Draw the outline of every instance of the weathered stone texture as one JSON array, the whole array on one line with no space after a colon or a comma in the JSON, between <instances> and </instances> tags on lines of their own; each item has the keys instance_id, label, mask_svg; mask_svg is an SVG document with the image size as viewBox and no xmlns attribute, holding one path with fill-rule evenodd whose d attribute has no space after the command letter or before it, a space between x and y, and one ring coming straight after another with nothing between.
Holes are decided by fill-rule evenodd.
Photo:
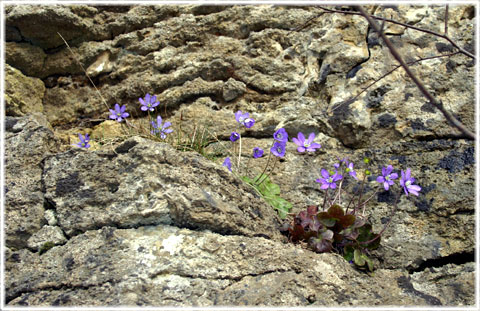
<instances>
[{"instance_id":1,"label":"weathered stone texture","mask_svg":"<svg viewBox=\"0 0 480 311\"><path fill-rule=\"evenodd\" d=\"M210 306L214 305L277 306L423 306L430 305L455 306L474 305L475 201L475 142L464 139L426 99L400 68L352 100L355 95L398 64L361 16L326 12L317 6L242 5L236 6L156 5L84 5L5 5L6 41L5 196L6 295L8 305L113 306ZM274 132L283 126L291 137L313 132L323 148L312 154L299 154L289 141L285 157L278 162L270 178L281 187L281 196L293 203L292 213L321 202L324 195L316 182L321 170L348 156L360 176L364 173L361 160L366 156L372 159L366 190L377 191L365 210L377 233L389 221L396 195L383 191L375 179L382 167L391 164L398 173L408 167L422 189L421 196L400 196L397 213L382 237L381 247L371 253L377 269L372 277L359 272L336 254L315 254L298 245L289 244L277 229L281 222L273 209L235 174L254 176L263 170L268 158L252 159L252 148L261 146L268 154ZM447 40L397 24L385 23L385 33L432 94L471 130L475 129L475 61L466 55L441 56L457 51ZM443 34L445 6L382 5L366 7L372 14ZM474 54L475 7L471 5L449 5L448 34L462 49ZM148 140L150 116L140 110L138 98L154 93L161 103L157 110L175 131L166 141ZM204 151L213 162L196 153L176 151L177 139L197 139L202 134L210 140ZM242 164L249 163L249 170L237 170L229 136L233 130L242 134ZM144 132L108 119L109 111L116 103L127 106L130 124ZM239 126L233 115L241 109L257 121L251 129ZM78 140L78 133L90 134L92 147L87 150L72 147ZM221 165L226 156L234 158L234 175ZM98 87L98 93L83 72L82 65ZM70 51L57 32L68 41Z\"/></svg>"}]
</instances>

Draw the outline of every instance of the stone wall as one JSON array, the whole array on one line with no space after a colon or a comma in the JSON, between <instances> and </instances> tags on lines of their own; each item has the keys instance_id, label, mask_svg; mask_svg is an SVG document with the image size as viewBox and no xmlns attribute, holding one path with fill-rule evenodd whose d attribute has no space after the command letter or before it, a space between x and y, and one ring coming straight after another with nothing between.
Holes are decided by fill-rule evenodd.
<instances>
[{"instance_id":1,"label":"stone wall","mask_svg":"<svg viewBox=\"0 0 480 311\"><path fill-rule=\"evenodd\" d=\"M104 306L108 305L187 306L237 305L298 306L436 305L451 306L474 305L475 197L475 143L462 137L425 98L400 68L374 85L355 100L350 99L397 64L362 16L325 12L320 7L256 5L246 6L142 5L129 6L63 5L7 5L4 12L6 21L5 122L5 280L7 304L35 306ZM402 196L393 221L382 238L381 246L372 254L377 269L372 276L358 271L337 254L318 254L288 241L278 230L282 222L257 193L222 166L237 110L247 111L257 121L252 129L242 129L243 163L250 162L251 174L260 172L267 159L250 160L253 146L268 150L275 130L284 127L291 137L314 132L322 148L312 155L299 154L294 143L288 143L286 156L277 165L271 179L281 187L281 196L294 204L294 212L321 201L323 194L316 182L321 170L347 156L359 166L364 156L370 157L376 173L389 163L399 170L409 167L422 189L420 196ZM475 127L475 60L464 54L432 58L457 51L447 40L399 24L385 23L385 31L407 62L429 58L410 66L434 96L472 131ZM148 93L158 95L162 117L171 122L175 133L206 127L219 138L206 148L214 162L194 152L182 152L165 143L125 134L125 126L106 119L115 102L126 106L132 123L147 124L148 116L140 110L138 99ZM366 6L371 13L433 32L444 33L445 6ZM476 16L474 6L450 5L447 33L461 49L473 54ZM379 192L366 211L377 232L389 219L394 204L389 193ZM85 151L74 147L78 133L91 133L93 147ZM87 71L101 95L92 86L81 68ZM57 32L69 43L73 55ZM367 186L377 186L374 177Z\"/></svg>"}]
</instances>

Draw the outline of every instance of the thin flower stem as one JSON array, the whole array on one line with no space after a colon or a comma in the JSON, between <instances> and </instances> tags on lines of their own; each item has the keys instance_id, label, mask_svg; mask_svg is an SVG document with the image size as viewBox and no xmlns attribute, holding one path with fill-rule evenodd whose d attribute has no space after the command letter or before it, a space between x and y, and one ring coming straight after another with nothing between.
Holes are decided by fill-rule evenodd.
<instances>
[{"instance_id":1,"label":"thin flower stem","mask_svg":"<svg viewBox=\"0 0 480 311\"><path fill-rule=\"evenodd\" d=\"M361 244L368 244L378 239L383 233L387 228L391 222L396 211L398 207L398 200L402 192L401 190L400 190L397 195L394 205L394 209L393 209L389 219L382 230L372 239L368 241L362 242L357 241Z\"/></svg>"},{"instance_id":2,"label":"thin flower stem","mask_svg":"<svg viewBox=\"0 0 480 311\"><path fill-rule=\"evenodd\" d=\"M328 192L329 188L327 188L325 193L324 200L322 207L322 211L325 211L325 207L326 203L328 200Z\"/></svg>"},{"instance_id":3,"label":"thin flower stem","mask_svg":"<svg viewBox=\"0 0 480 311\"><path fill-rule=\"evenodd\" d=\"M363 193L364 188L366 179L366 173L365 175L361 185L361 188L359 196L357 206L354 208L355 214L356 212L360 207L360 204Z\"/></svg>"},{"instance_id":4,"label":"thin flower stem","mask_svg":"<svg viewBox=\"0 0 480 311\"><path fill-rule=\"evenodd\" d=\"M269 164L271 156L271 152L270 151L267 161L267 163L263 171L259 176L258 179L256 178L254 179L254 183L257 183L257 180L260 180L261 176L262 177L266 170ZM275 140L273 140L272 144L272 148L273 147Z\"/></svg>"},{"instance_id":5,"label":"thin flower stem","mask_svg":"<svg viewBox=\"0 0 480 311\"><path fill-rule=\"evenodd\" d=\"M238 157L237 166L239 170L240 168L241 153L242 151L242 140L240 132L239 134L239 148Z\"/></svg>"},{"instance_id":6,"label":"thin flower stem","mask_svg":"<svg viewBox=\"0 0 480 311\"><path fill-rule=\"evenodd\" d=\"M346 208L345 214L347 213L350 206L359 190L357 190L351 197L351 198ZM362 182L362 184L365 183L366 177L368 175L364 174ZM356 209L353 210L356 211ZM363 191L363 188L362 189Z\"/></svg>"},{"instance_id":7,"label":"thin flower stem","mask_svg":"<svg viewBox=\"0 0 480 311\"><path fill-rule=\"evenodd\" d=\"M61 38L64 42L77 63L82 69L89 80L99 95L108 110L109 108L109 107L102 95L90 77L87 73L85 69L78 59L77 57L67 42L59 32L56 33L61 37Z\"/></svg>"},{"instance_id":8,"label":"thin flower stem","mask_svg":"<svg viewBox=\"0 0 480 311\"><path fill-rule=\"evenodd\" d=\"M363 216L364 216L366 205L371 198L373 198L378 191L378 188L369 198L360 204L360 206L363 206L362 215Z\"/></svg>"},{"instance_id":9,"label":"thin flower stem","mask_svg":"<svg viewBox=\"0 0 480 311\"><path fill-rule=\"evenodd\" d=\"M270 170L270 174L272 174L274 170L278 159L276 158L275 157L274 162L272 169ZM259 182L257 186L259 186L267 179L269 175L266 174L260 182Z\"/></svg>"}]
</instances>

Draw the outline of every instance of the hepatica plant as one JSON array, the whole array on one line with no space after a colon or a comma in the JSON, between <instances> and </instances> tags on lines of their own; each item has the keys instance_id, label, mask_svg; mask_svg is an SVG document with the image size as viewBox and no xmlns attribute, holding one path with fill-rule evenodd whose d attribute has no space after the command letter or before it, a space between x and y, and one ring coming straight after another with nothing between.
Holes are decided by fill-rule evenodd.
<instances>
[{"instance_id":1,"label":"hepatica plant","mask_svg":"<svg viewBox=\"0 0 480 311\"><path fill-rule=\"evenodd\" d=\"M245 174L240 176L244 181L255 188L271 206L277 210L279 215L282 219L291 218L280 228L294 244L300 242L317 252L336 252L340 254L348 261L354 263L358 268L373 272L373 263L370 252L380 246L381 236L389 225L396 211L400 195L419 195L421 187L416 184L409 168L405 171L397 172L391 164L382 168L380 173L375 179L375 189L366 194L366 181L372 174L368 167L370 160L365 158L362 164L366 166L359 180L355 164L346 158L339 160L331 167L320 168L319 177L311 183L316 183L323 193L322 198L318 204L308 206L297 214L289 212L292 207L291 203L280 197L281 193L280 187L272 181L270 177L279 159L285 156L288 139L288 134L284 128L279 128L273 135L272 145L269 149L267 162L262 172L253 178ZM379 191L395 191L397 194L390 218L379 233L374 231L365 214L366 206ZM304 134L300 132L291 139L299 153L311 153L321 148L320 144L314 142L315 134L310 132L307 139ZM238 158L235 166L230 157L226 158L223 164L230 172L235 167L237 173L241 171L241 136L238 131L233 131L230 137L234 150L238 150ZM249 129L254 125L255 121L248 114L238 110L235 114L236 123ZM264 156L264 150L256 146L252 152L252 160L258 159Z\"/></svg>"},{"instance_id":2,"label":"hepatica plant","mask_svg":"<svg viewBox=\"0 0 480 311\"><path fill-rule=\"evenodd\" d=\"M372 193L365 197L363 195L367 178L371 173L368 168L364 170L363 179L359 181L353 163L344 158L329 169L321 169L320 177L315 180L323 193L323 200L317 205L312 205L295 215L291 221L284 224L281 230L285 232L292 242L304 242L316 252L336 252L342 255L346 260L354 263L358 267L373 272L373 262L370 257L370 252L379 246L382 234L389 225L396 210L399 197L403 194L408 195L418 195L421 187L414 184L415 180L411 175L411 170L401 171L401 177L398 181L398 174L391 165L382 168L381 175L376 177L376 188ZM390 191L399 183L395 201L390 218L381 231L375 233L365 214L366 204L380 191ZM343 186L347 183L347 179L360 184L356 191L349 191ZM364 163L368 165L370 160L365 158Z\"/></svg>"},{"instance_id":3,"label":"hepatica plant","mask_svg":"<svg viewBox=\"0 0 480 311\"><path fill-rule=\"evenodd\" d=\"M144 98L139 98L140 106L140 110L148 113L150 120L149 124L150 128L150 134L163 140L167 138L167 135L174 131L170 128L171 124L170 122L164 122L159 114L154 118L152 114L160 103L157 101L157 97L151 95L147 93ZM120 106L117 102L112 109L109 109L109 118L116 121L120 123L124 121L129 126L133 128L138 128L132 123L128 123L127 118L131 115L125 110L127 109L126 105ZM80 141L73 145L77 147L86 149L90 147L90 137L86 133L84 138L81 134L78 134Z\"/></svg>"}]
</instances>

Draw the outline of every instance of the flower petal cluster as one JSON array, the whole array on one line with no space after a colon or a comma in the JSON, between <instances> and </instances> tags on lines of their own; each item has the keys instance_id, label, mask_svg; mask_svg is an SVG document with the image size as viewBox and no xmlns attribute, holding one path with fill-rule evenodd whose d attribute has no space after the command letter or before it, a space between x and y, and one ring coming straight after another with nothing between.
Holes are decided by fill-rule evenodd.
<instances>
[{"instance_id":1,"label":"flower petal cluster","mask_svg":"<svg viewBox=\"0 0 480 311\"><path fill-rule=\"evenodd\" d=\"M163 123L161 116L157 116L157 122L151 121L152 128L154 129L150 132L154 135L160 133L160 137L163 139L165 139L167 134L168 134L174 131L173 130L167 128L172 125L171 124L170 122L165 122L162 126L162 121Z\"/></svg>"},{"instance_id":2,"label":"flower petal cluster","mask_svg":"<svg viewBox=\"0 0 480 311\"><path fill-rule=\"evenodd\" d=\"M421 189L421 187L413 184L415 182L415 178L411 177L411 171L408 167L405 173L402 169L401 174L400 185L403 187L406 194L408 197L408 194L412 194L416 196L420 195L418 193Z\"/></svg>"},{"instance_id":3,"label":"flower petal cluster","mask_svg":"<svg viewBox=\"0 0 480 311\"><path fill-rule=\"evenodd\" d=\"M231 141L233 142L237 141L240 137L240 134L236 132L232 132L230 138Z\"/></svg>"},{"instance_id":4,"label":"flower petal cluster","mask_svg":"<svg viewBox=\"0 0 480 311\"><path fill-rule=\"evenodd\" d=\"M346 161L347 169L346 167L346 172L348 172L350 176L351 176L355 179L358 180L358 177L356 176L356 172L353 167L354 167L354 166L353 162L350 162Z\"/></svg>"},{"instance_id":5,"label":"flower petal cluster","mask_svg":"<svg viewBox=\"0 0 480 311\"><path fill-rule=\"evenodd\" d=\"M78 134L80 142L79 142L76 144L73 145L82 148L86 148L87 150L90 146L89 142L90 140L90 138L88 134L87 135L86 133L84 138L81 134Z\"/></svg>"},{"instance_id":6,"label":"flower petal cluster","mask_svg":"<svg viewBox=\"0 0 480 311\"><path fill-rule=\"evenodd\" d=\"M270 149L273 154L278 157L282 157L285 155L286 149L286 144L282 142L275 142L271 149Z\"/></svg>"},{"instance_id":7,"label":"flower petal cluster","mask_svg":"<svg viewBox=\"0 0 480 311\"><path fill-rule=\"evenodd\" d=\"M322 168L321 173L321 174L323 178L316 179L316 182L321 183L321 189L329 189L327 188L335 189L336 187L336 182L342 179L344 177L336 171L332 174L330 174L327 170L323 169Z\"/></svg>"},{"instance_id":8,"label":"flower petal cluster","mask_svg":"<svg viewBox=\"0 0 480 311\"><path fill-rule=\"evenodd\" d=\"M253 150L253 157L255 158L259 158L263 156L264 152L264 150L258 147L255 147Z\"/></svg>"},{"instance_id":9,"label":"flower petal cluster","mask_svg":"<svg viewBox=\"0 0 480 311\"><path fill-rule=\"evenodd\" d=\"M317 143L313 143L314 138L315 140L315 135L313 132L309 134L308 140L306 140L304 134L300 131L297 136L297 138L292 138L292 141L298 146L297 151L302 153L306 151L309 152L314 152L316 149L321 148L321 145Z\"/></svg>"},{"instance_id":10,"label":"flower petal cluster","mask_svg":"<svg viewBox=\"0 0 480 311\"><path fill-rule=\"evenodd\" d=\"M140 98L139 99L140 102L142 106L141 105L141 110L144 111L148 111L146 110L153 111L154 111L154 108L160 104L157 100L157 98L156 96L152 96L148 93L147 93L144 99Z\"/></svg>"},{"instance_id":11,"label":"flower petal cluster","mask_svg":"<svg viewBox=\"0 0 480 311\"><path fill-rule=\"evenodd\" d=\"M242 113L242 111L237 111L235 114L236 121L241 124L248 128L250 128L255 124L255 120L249 117L249 113Z\"/></svg>"},{"instance_id":12,"label":"flower petal cluster","mask_svg":"<svg viewBox=\"0 0 480 311\"><path fill-rule=\"evenodd\" d=\"M116 120L117 122L121 122L121 121L129 116L129 113L125 112L126 108L126 105L124 105L120 107L118 103L116 105L115 103L114 109L109 109L111 115L109 116L111 120L112 119Z\"/></svg>"},{"instance_id":13,"label":"flower petal cluster","mask_svg":"<svg viewBox=\"0 0 480 311\"><path fill-rule=\"evenodd\" d=\"M222 165L226 167L228 167L226 168L230 171L233 171L231 170L232 164L230 158L231 157L227 157L224 161Z\"/></svg>"},{"instance_id":14,"label":"flower petal cluster","mask_svg":"<svg viewBox=\"0 0 480 311\"><path fill-rule=\"evenodd\" d=\"M288 141L288 134L284 128L280 128L280 129L276 131L273 135L274 139L280 142L285 143Z\"/></svg>"},{"instance_id":15,"label":"flower petal cluster","mask_svg":"<svg viewBox=\"0 0 480 311\"><path fill-rule=\"evenodd\" d=\"M384 189L388 191L390 186L394 184L394 182L393 180L398 178L398 174L396 173L392 173L393 169L392 165L388 165L387 167L383 167L382 170L382 176L378 176L376 180L377 182L382 183L383 183L384 187Z\"/></svg>"}]
</instances>

